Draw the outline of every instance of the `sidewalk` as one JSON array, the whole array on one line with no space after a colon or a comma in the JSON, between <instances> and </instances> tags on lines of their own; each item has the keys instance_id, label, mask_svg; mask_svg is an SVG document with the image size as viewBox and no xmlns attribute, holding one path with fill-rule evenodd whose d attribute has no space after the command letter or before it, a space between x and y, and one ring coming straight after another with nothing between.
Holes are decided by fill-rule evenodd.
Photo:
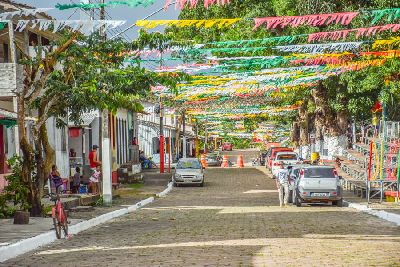
<instances>
[{"instance_id":1,"label":"sidewalk","mask_svg":"<svg viewBox=\"0 0 400 267\"><path fill-rule=\"evenodd\" d=\"M344 194L344 199L352 203L355 203L366 206L371 209L374 210L380 211L384 211L397 214L400 215L400 203L390 202L386 202L384 201L380 204L378 199L371 199L371 203L367 203L366 199L364 198L359 197L356 195L351 191L345 191Z\"/></svg>"},{"instance_id":2,"label":"sidewalk","mask_svg":"<svg viewBox=\"0 0 400 267\"><path fill-rule=\"evenodd\" d=\"M123 185L118 189L113 191L113 202L111 207L99 206L78 206L74 205L72 209L68 212L71 223L69 225L70 233L81 232L75 226L79 226L83 224L83 229L94 223L105 221L115 217L121 216L127 212L131 212L142 206L141 202L149 203L159 196L165 195L166 187L170 189L172 187L167 187L169 178L162 179L155 174L147 178L149 185L143 184L131 184ZM0 254L12 247L13 251L17 251L21 243L29 238L32 239L32 243L38 243L38 245L33 245L28 249L24 249L24 253L44 244L52 242L55 237L52 218L37 218L31 217L29 225L13 225L13 219L6 219L0 220ZM68 198L68 201L76 201L77 198ZM16 252L13 254L18 255L22 253ZM0 262L2 261L3 257L0 257ZM156 179L156 183L151 181ZM45 240L41 242L37 240Z\"/></svg>"}]
</instances>

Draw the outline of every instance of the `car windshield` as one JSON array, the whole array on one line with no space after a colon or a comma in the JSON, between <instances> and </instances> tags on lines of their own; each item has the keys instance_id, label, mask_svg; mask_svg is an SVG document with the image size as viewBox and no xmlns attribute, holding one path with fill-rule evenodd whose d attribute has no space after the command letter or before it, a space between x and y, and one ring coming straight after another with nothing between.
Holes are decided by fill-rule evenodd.
<instances>
[{"instance_id":1,"label":"car windshield","mask_svg":"<svg viewBox=\"0 0 400 267\"><path fill-rule=\"evenodd\" d=\"M295 154L279 154L281 155L277 155L277 160L297 160L297 155Z\"/></svg>"},{"instance_id":2,"label":"car windshield","mask_svg":"<svg viewBox=\"0 0 400 267\"><path fill-rule=\"evenodd\" d=\"M335 177L333 168L308 168L304 170L304 177L307 178L333 178Z\"/></svg>"},{"instance_id":3,"label":"car windshield","mask_svg":"<svg viewBox=\"0 0 400 267\"><path fill-rule=\"evenodd\" d=\"M201 169L202 167L199 161L179 161L176 167L176 169Z\"/></svg>"}]
</instances>

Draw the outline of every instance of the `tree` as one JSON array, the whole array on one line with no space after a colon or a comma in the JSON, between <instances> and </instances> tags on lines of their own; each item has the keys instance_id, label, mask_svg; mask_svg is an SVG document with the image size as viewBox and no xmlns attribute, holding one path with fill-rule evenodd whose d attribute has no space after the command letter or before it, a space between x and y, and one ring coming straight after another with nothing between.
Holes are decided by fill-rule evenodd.
<instances>
[{"instance_id":1,"label":"tree","mask_svg":"<svg viewBox=\"0 0 400 267\"><path fill-rule=\"evenodd\" d=\"M65 35L49 52L39 46L37 55L45 54L45 56L32 58L25 54L23 62L25 72L24 87L18 94L18 122L22 155L22 172L23 180L29 188L29 192L31 204L31 213L34 217L42 214L41 198L43 194L43 188L48 178L51 166L54 162L55 154L49 142L47 133L46 122L50 117L56 118L58 127L66 126L66 119L77 124L81 123L80 117L83 112L95 109L106 109L114 113L119 107L138 112L143 109L140 103L141 98L148 97L150 86L162 84L174 86L180 78L179 76L161 75L146 70L137 63L128 67L124 62L125 56L135 45L118 40L112 40L100 41L99 36L93 35L89 37L82 36L77 33ZM37 114L37 120L32 129L34 144L30 144L25 126L25 119L27 114Z\"/></svg>"}]
</instances>

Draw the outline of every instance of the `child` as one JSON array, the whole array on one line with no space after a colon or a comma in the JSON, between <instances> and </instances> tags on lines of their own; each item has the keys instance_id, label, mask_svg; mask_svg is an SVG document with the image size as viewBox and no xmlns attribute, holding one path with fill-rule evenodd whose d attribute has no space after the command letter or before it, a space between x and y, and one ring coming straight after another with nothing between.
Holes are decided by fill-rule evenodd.
<instances>
[{"instance_id":1,"label":"child","mask_svg":"<svg viewBox=\"0 0 400 267\"><path fill-rule=\"evenodd\" d=\"M93 194L97 194L99 191L99 184L101 176L101 167L99 164L93 172L90 178L90 184L91 190Z\"/></svg>"},{"instance_id":2,"label":"child","mask_svg":"<svg viewBox=\"0 0 400 267\"><path fill-rule=\"evenodd\" d=\"M49 178L53 183L55 187L56 191L56 193L63 193L64 189L63 182L62 178L60 177L60 173L59 173L56 165L53 165L52 168L52 170L49 176Z\"/></svg>"},{"instance_id":3,"label":"child","mask_svg":"<svg viewBox=\"0 0 400 267\"><path fill-rule=\"evenodd\" d=\"M72 184L72 192L76 194L78 194L80 189L81 176L80 172L80 168L78 167L75 168L76 172L73 177Z\"/></svg>"}]
</instances>

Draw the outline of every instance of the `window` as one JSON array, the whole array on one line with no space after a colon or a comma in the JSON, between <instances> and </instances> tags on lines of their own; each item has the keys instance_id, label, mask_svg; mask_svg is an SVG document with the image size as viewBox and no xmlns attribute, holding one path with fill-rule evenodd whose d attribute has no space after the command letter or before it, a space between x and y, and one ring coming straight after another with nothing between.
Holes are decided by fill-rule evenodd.
<instances>
[{"instance_id":1,"label":"window","mask_svg":"<svg viewBox=\"0 0 400 267\"><path fill-rule=\"evenodd\" d=\"M295 154L280 154L282 155L277 155L277 160L297 160L297 155Z\"/></svg>"},{"instance_id":2,"label":"window","mask_svg":"<svg viewBox=\"0 0 400 267\"><path fill-rule=\"evenodd\" d=\"M335 177L334 170L333 168L308 168L304 170L304 177L307 178L333 178Z\"/></svg>"},{"instance_id":3,"label":"window","mask_svg":"<svg viewBox=\"0 0 400 267\"><path fill-rule=\"evenodd\" d=\"M50 44L50 42L47 38L43 37L41 38L42 44L42 46L49 46Z\"/></svg>"},{"instance_id":4,"label":"window","mask_svg":"<svg viewBox=\"0 0 400 267\"><path fill-rule=\"evenodd\" d=\"M36 46L40 43L38 43L38 38L37 34L30 32L29 33L29 46Z\"/></svg>"}]
</instances>

